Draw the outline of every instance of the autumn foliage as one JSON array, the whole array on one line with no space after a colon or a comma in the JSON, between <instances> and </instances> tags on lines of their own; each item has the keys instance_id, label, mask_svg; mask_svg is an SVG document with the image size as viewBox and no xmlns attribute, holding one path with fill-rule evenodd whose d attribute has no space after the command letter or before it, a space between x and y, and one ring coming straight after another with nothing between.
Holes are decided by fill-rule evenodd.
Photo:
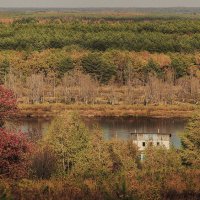
<instances>
[{"instance_id":1,"label":"autumn foliage","mask_svg":"<svg viewBox=\"0 0 200 200\"><path fill-rule=\"evenodd\" d=\"M17 108L16 102L16 98L14 96L13 92L11 90L7 89L4 87L0 85L0 121L12 115L16 112Z\"/></svg>"},{"instance_id":2,"label":"autumn foliage","mask_svg":"<svg viewBox=\"0 0 200 200\"><path fill-rule=\"evenodd\" d=\"M28 173L27 168L28 170L29 162L29 155L31 151L31 144L24 135L20 132L18 133L8 132L2 129L0 129L0 177L15 178L19 178L26 177Z\"/></svg>"},{"instance_id":3,"label":"autumn foliage","mask_svg":"<svg viewBox=\"0 0 200 200\"><path fill-rule=\"evenodd\" d=\"M28 165L30 164L30 160L29 155L31 151L31 144L23 134L24 133L18 132L14 133L1 128L0 129L0 177L13 178L19 178L26 177L28 174ZM15 113L17 109L16 103L16 99L12 91L7 89L2 86L0 86L0 125L4 122L5 118L9 117Z\"/></svg>"}]
</instances>

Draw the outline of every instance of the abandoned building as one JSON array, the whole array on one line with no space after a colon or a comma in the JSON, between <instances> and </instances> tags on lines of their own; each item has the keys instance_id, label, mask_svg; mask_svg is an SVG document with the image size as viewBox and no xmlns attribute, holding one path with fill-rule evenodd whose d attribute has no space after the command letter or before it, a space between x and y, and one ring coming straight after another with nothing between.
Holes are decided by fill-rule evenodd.
<instances>
[{"instance_id":1,"label":"abandoned building","mask_svg":"<svg viewBox=\"0 0 200 200\"><path fill-rule=\"evenodd\" d=\"M168 149L170 148L170 146L171 134L163 133L159 133L160 132L156 133L131 133L131 136L133 143L137 145L139 149L139 150L143 151L147 146L162 146Z\"/></svg>"}]
</instances>

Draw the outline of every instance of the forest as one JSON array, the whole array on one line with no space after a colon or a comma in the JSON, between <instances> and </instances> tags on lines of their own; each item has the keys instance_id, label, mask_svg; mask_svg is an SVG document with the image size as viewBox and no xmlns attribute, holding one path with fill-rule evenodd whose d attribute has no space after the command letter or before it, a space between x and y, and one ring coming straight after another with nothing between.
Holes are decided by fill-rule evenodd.
<instances>
[{"instance_id":1,"label":"forest","mask_svg":"<svg viewBox=\"0 0 200 200\"><path fill-rule=\"evenodd\" d=\"M30 10L25 12L23 9L0 12L0 185L0 200L20 199L35 200L55 199L72 200L80 199L89 200L191 200L196 200L200 198L200 120L199 112L200 94L200 21L198 9L179 9L175 8L170 11L159 9L152 9L147 15L145 9L120 11L100 10L76 10L72 11L54 10ZM124 141L117 138L105 140L102 130L95 124L90 130L83 121L84 115L76 108L90 116L93 112L117 116L124 115L125 109L129 116L138 115L139 111L144 115L153 112L156 117L163 116L167 117L172 116L191 117L180 140L180 148L169 148L148 146L142 153L131 140ZM26 134L19 130L7 129L7 122L18 119L23 109L30 108L31 112L35 110L37 118L43 108L45 118L53 105L60 106L60 110L54 113L54 118L44 134L35 134L28 130ZM30 119L31 114L26 112L26 117ZM155 109L160 109L158 115ZM146 107L146 114L142 111ZM114 110L119 107L118 113Z\"/></svg>"},{"instance_id":2,"label":"forest","mask_svg":"<svg viewBox=\"0 0 200 200\"><path fill-rule=\"evenodd\" d=\"M110 16L105 14L84 14L81 18L81 13L71 14L52 14L45 13L32 14L28 16L8 18L0 24L0 82L13 90L20 103L57 103L114 104L176 104L177 102L199 104L200 95L200 85L199 81L200 73L200 54L199 52L200 22L197 17L193 19L177 17L155 16L133 15L122 16L114 14Z\"/></svg>"},{"instance_id":3,"label":"forest","mask_svg":"<svg viewBox=\"0 0 200 200\"><path fill-rule=\"evenodd\" d=\"M200 48L200 44L199 40L200 36L200 21L192 19L190 20L182 19L184 20L157 20L157 19L149 21L147 20L130 22L131 21L125 19L123 20L107 19L103 20L99 19L85 19L77 20L76 18L71 20L68 18L45 18L39 19L29 17L31 18L24 18L15 20L10 24L4 24L2 23L0 27L1 31L0 38L1 36L0 47L1 50L42 50L50 48L62 48L71 45L77 45L85 49L88 49L100 51L104 51L108 49L116 49L134 51L138 51L161 52L165 53L170 52L182 52L186 53L198 51Z\"/></svg>"},{"instance_id":4,"label":"forest","mask_svg":"<svg viewBox=\"0 0 200 200\"><path fill-rule=\"evenodd\" d=\"M136 52L113 50L102 52L92 52L89 50L83 50L76 47L70 47L70 49L51 49L40 51L29 52L9 51L0 51L0 82L13 90L20 103L60 103L111 104L176 104L177 102L198 104L200 97L200 69L199 71L200 54L182 54L178 53L174 54L165 54L142 52Z\"/></svg>"}]
</instances>

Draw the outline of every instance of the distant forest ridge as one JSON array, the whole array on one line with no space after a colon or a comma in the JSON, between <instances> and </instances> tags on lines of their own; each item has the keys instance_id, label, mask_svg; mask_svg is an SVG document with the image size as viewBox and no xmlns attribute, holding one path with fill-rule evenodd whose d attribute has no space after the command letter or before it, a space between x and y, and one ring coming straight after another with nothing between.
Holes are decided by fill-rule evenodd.
<instances>
[{"instance_id":1,"label":"distant forest ridge","mask_svg":"<svg viewBox=\"0 0 200 200\"><path fill-rule=\"evenodd\" d=\"M37 11L64 11L69 12L73 11L78 12L100 12L104 11L117 12L135 12L154 13L177 13L182 14L189 13L191 14L196 12L199 13L200 11L200 7L126 7L122 8L118 7L96 7L76 8L70 7L72 8L58 8L60 7L54 8L47 8L49 7L43 8L26 7L18 8L20 7L16 7L4 8L0 6L0 12L5 11L19 11L17 12L30 11L34 12Z\"/></svg>"},{"instance_id":2,"label":"distant forest ridge","mask_svg":"<svg viewBox=\"0 0 200 200\"><path fill-rule=\"evenodd\" d=\"M185 7L180 7L158 8L0 8L0 22L2 22L2 19L9 19L9 21L15 19L31 17L41 18L60 17L67 17L71 19L84 19L82 18L89 19L100 19L116 21L144 21L149 20L147 21L158 20L170 20L185 19L200 20L200 8L198 7L193 8Z\"/></svg>"}]
</instances>

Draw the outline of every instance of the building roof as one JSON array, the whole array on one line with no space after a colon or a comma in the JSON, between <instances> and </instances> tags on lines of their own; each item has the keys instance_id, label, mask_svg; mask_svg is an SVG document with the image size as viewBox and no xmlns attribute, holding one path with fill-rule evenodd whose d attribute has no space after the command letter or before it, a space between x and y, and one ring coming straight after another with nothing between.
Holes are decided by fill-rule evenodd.
<instances>
[{"instance_id":1,"label":"building roof","mask_svg":"<svg viewBox=\"0 0 200 200\"><path fill-rule=\"evenodd\" d=\"M137 133L133 132L129 134L134 135L169 135L171 138L171 133L141 133L137 132L139 133L135 132Z\"/></svg>"}]
</instances>

